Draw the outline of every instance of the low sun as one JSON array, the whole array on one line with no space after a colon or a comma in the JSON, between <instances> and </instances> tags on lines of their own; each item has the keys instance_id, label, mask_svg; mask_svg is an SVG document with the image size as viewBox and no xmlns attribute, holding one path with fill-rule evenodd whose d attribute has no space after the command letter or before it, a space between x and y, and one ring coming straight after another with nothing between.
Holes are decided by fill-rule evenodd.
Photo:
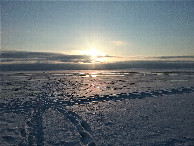
<instances>
[{"instance_id":1,"label":"low sun","mask_svg":"<svg viewBox=\"0 0 194 146\"><path fill-rule=\"evenodd\" d=\"M101 52L99 52L99 51L95 49L91 49L90 51L89 49L87 53L86 51L87 54L93 57L100 56L105 56L105 54Z\"/></svg>"},{"instance_id":2,"label":"low sun","mask_svg":"<svg viewBox=\"0 0 194 146\"><path fill-rule=\"evenodd\" d=\"M92 62L93 63L100 63L105 62L105 57L106 55L105 54L101 52L96 49L90 49L88 50L80 51L81 54L91 56Z\"/></svg>"},{"instance_id":3,"label":"low sun","mask_svg":"<svg viewBox=\"0 0 194 146\"><path fill-rule=\"evenodd\" d=\"M105 54L101 52L96 49L92 49L88 50L80 51L81 54L86 55L93 57L97 57L97 56L101 57L105 56Z\"/></svg>"}]
</instances>

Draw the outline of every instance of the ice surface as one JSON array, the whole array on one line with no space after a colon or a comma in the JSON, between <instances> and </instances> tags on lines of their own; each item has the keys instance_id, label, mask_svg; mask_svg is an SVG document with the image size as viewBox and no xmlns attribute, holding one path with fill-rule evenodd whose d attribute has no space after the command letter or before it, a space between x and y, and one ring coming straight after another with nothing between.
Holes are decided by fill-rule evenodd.
<instances>
[{"instance_id":1,"label":"ice surface","mask_svg":"<svg viewBox=\"0 0 194 146\"><path fill-rule=\"evenodd\" d=\"M0 96L0 145L94 145L194 145L194 72L176 71L109 71L60 71L56 72L25 72L21 73L15 72L2 72L0 86L1 91Z\"/></svg>"}]
</instances>

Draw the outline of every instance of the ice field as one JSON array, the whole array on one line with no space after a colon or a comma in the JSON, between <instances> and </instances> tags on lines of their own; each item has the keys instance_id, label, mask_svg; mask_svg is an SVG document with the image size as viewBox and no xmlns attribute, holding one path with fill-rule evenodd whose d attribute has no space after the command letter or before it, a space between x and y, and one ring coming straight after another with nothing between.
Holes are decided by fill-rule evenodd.
<instances>
[{"instance_id":1,"label":"ice field","mask_svg":"<svg viewBox=\"0 0 194 146\"><path fill-rule=\"evenodd\" d=\"M33 72L1 72L0 93L0 145L4 146L9 145L76 145L107 145L111 146L126 145L194 145L194 72L188 71L107 71L98 71L90 70L88 71L61 71L45 72L41 71Z\"/></svg>"}]
</instances>

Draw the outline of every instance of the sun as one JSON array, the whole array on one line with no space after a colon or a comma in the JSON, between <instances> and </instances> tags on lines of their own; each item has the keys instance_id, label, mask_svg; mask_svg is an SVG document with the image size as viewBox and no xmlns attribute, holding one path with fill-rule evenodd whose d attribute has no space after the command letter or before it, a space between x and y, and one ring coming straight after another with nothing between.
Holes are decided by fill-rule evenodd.
<instances>
[{"instance_id":1,"label":"sun","mask_svg":"<svg viewBox=\"0 0 194 146\"><path fill-rule=\"evenodd\" d=\"M88 51L88 55L93 56L91 57L101 56L105 56L105 54L101 52L99 52L99 51L95 49L92 49Z\"/></svg>"},{"instance_id":2,"label":"sun","mask_svg":"<svg viewBox=\"0 0 194 146\"><path fill-rule=\"evenodd\" d=\"M106 61L105 55L106 56L105 54L96 49L93 49L92 47L92 49L80 51L80 54L86 55L91 57L92 63L101 63Z\"/></svg>"},{"instance_id":3,"label":"sun","mask_svg":"<svg viewBox=\"0 0 194 146\"><path fill-rule=\"evenodd\" d=\"M101 52L96 49L89 49L91 50L86 50L80 51L80 54L87 55L93 57L97 57L97 56L101 57L106 56L105 54Z\"/></svg>"}]
</instances>

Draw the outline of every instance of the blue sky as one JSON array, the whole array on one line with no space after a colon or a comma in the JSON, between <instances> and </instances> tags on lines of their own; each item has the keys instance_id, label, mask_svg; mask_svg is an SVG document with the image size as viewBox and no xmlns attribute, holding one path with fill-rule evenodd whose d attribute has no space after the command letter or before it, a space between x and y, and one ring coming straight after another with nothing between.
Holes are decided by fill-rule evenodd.
<instances>
[{"instance_id":1,"label":"blue sky","mask_svg":"<svg viewBox=\"0 0 194 146\"><path fill-rule=\"evenodd\" d=\"M183 56L194 55L194 8L194 1L143 1L139 2L131 1L119 1L115 2L109 1L72 2L68 1L48 2L31 2L28 1L24 2L1 2L1 48L5 51L11 50L37 52L48 52L61 53L71 55L87 55L87 53L82 53L94 49L106 55L113 56L117 56L127 58L131 58L161 56Z\"/></svg>"}]
</instances>

